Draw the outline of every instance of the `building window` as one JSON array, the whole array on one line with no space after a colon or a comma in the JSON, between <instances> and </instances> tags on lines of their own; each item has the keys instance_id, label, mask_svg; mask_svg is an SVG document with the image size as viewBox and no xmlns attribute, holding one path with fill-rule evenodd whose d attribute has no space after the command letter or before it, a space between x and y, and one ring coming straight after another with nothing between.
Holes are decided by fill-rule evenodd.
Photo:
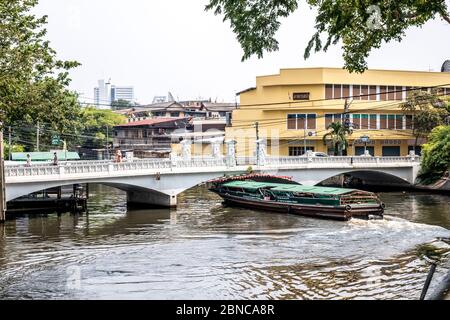
<instances>
[{"instance_id":1,"label":"building window","mask_svg":"<svg viewBox=\"0 0 450 320\"><path fill-rule=\"evenodd\" d=\"M369 87L370 89L369 95L370 93L370 95L368 100L373 101L378 101L377 86L371 86Z\"/></svg>"},{"instance_id":2,"label":"building window","mask_svg":"<svg viewBox=\"0 0 450 320\"><path fill-rule=\"evenodd\" d=\"M354 85L352 86L353 90L353 94L352 95L354 100L361 100L361 86L359 85Z\"/></svg>"},{"instance_id":3,"label":"building window","mask_svg":"<svg viewBox=\"0 0 450 320\"><path fill-rule=\"evenodd\" d=\"M361 115L359 114L353 114L353 122L352 120L353 128L356 129L360 129L361 127Z\"/></svg>"},{"instance_id":4,"label":"building window","mask_svg":"<svg viewBox=\"0 0 450 320\"><path fill-rule=\"evenodd\" d=\"M342 114L325 114L325 127L326 129L332 124L330 123L342 122Z\"/></svg>"},{"instance_id":5,"label":"building window","mask_svg":"<svg viewBox=\"0 0 450 320\"><path fill-rule=\"evenodd\" d=\"M396 122L395 126L396 130L403 130L403 115L396 115Z\"/></svg>"},{"instance_id":6,"label":"building window","mask_svg":"<svg viewBox=\"0 0 450 320\"><path fill-rule=\"evenodd\" d=\"M403 97L403 87L396 86L395 89L396 91L395 96L395 100L399 101L403 101L404 100Z\"/></svg>"},{"instance_id":7,"label":"building window","mask_svg":"<svg viewBox=\"0 0 450 320\"><path fill-rule=\"evenodd\" d=\"M400 146L383 146L382 149L382 156L385 157L395 156L399 156L401 155L400 150Z\"/></svg>"},{"instance_id":8,"label":"building window","mask_svg":"<svg viewBox=\"0 0 450 320\"><path fill-rule=\"evenodd\" d=\"M389 86L388 89L388 100L390 101L394 101L396 97L395 91L395 87L393 86Z\"/></svg>"},{"instance_id":9,"label":"building window","mask_svg":"<svg viewBox=\"0 0 450 320\"><path fill-rule=\"evenodd\" d=\"M380 129L386 129L388 128L387 123L387 115L383 114L381 115L380 116Z\"/></svg>"},{"instance_id":10,"label":"building window","mask_svg":"<svg viewBox=\"0 0 450 320\"><path fill-rule=\"evenodd\" d=\"M387 92L387 87L385 86L380 86L380 101L386 101L387 99L386 90Z\"/></svg>"},{"instance_id":11,"label":"building window","mask_svg":"<svg viewBox=\"0 0 450 320\"><path fill-rule=\"evenodd\" d=\"M342 91L342 98L350 98L350 85L343 85L342 88L343 88Z\"/></svg>"},{"instance_id":12,"label":"building window","mask_svg":"<svg viewBox=\"0 0 450 320\"><path fill-rule=\"evenodd\" d=\"M406 130L412 130L413 128L413 116L411 115L406 115Z\"/></svg>"},{"instance_id":13,"label":"building window","mask_svg":"<svg viewBox=\"0 0 450 320\"><path fill-rule=\"evenodd\" d=\"M342 97L342 85L338 84L335 84L334 87L334 91L333 89L334 94L333 98L336 99L341 99Z\"/></svg>"},{"instance_id":14,"label":"building window","mask_svg":"<svg viewBox=\"0 0 450 320\"><path fill-rule=\"evenodd\" d=\"M388 129L393 130L395 129L395 123L396 123L395 119L396 119L395 115L388 115L388 123L387 125Z\"/></svg>"},{"instance_id":15,"label":"building window","mask_svg":"<svg viewBox=\"0 0 450 320\"><path fill-rule=\"evenodd\" d=\"M422 146L415 146L417 147L412 146L408 146L408 155L411 151L415 151L415 154L420 156L421 154L422 156Z\"/></svg>"},{"instance_id":16,"label":"building window","mask_svg":"<svg viewBox=\"0 0 450 320\"><path fill-rule=\"evenodd\" d=\"M333 99L333 85L331 84L326 84L325 89L325 97L327 100L332 99Z\"/></svg>"},{"instance_id":17,"label":"building window","mask_svg":"<svg viewBox=\"0 0 450 320\"><path fill-rule=\"evenodd\" d=\"M172 117L180 117L180 112L171 112L170 115Z\"/></svg>"},{"instance_id":18,"label":"building window","mask_svg":"<svg viewBox=\"0 0 450 320\"><path fill-rule=\"evenodd\" d=\"M287 119L287 128L290 130L297 130L312 129L316 129L316 118L317 118L316 114L288 114Z\"/></svg>"},{"instance_id":19,"label":"building window","mask_svg":"<svg viewBox=\"0 0 450 320\"><path fill-rule=\"evenodd\" d=\"M353 121L354 129L360 129L365 130L369 129L373 130L377 129L377 115L375 114L354 114L353 117Z\"/></svg>"},{"instance_id":20,"label":"building window","mask_svg":"<svg viewBox=\"0 0 450 320\"><path fill-rule=\"evenodd\" d=\"M289 155L290 157L301 156L305 154L305 147L303 146L296 146L292 147L289 147ZM306 149L306 151L310 151L314 152L315 148L313 147L307 146Z\"/></svg>"}]
</instances>

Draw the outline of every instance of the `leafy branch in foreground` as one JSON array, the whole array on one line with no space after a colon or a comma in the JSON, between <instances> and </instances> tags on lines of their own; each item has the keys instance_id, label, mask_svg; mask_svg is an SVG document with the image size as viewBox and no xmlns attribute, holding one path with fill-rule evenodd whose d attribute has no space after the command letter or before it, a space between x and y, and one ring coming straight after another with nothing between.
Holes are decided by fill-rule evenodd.
<instances>
[{"instance_id":1,"label":"leafy branch in foreground","mask_svg":"<svg viewBox=\"0 0 450 320\"><path fill-rule=\"evenodd\" d=\"M313 52L326 51L332 45L342 42L343 54L346 69L353 72L362 72L367 69L367 58L372 50L380 47L385 43L402 40L407 30L412 27L422 27L427 21L438 18L450 24L450 14L445 0L434 0L430 1L416 0L384 0L380 1L366 0L305 0L308 5L317 12L315 26L316 31L312 36L305 50L304 56L306 60ZM254 55L262 58L265 51L270 52L278 50L279 46L276 36L281 24L280 19L290 15L299 7L299 0L211 0L206 7L207 11L213 10L216 15L223 15L225 21L229 21L234 32L244 52L243 61Z\"/></svg>"}]
</instances>

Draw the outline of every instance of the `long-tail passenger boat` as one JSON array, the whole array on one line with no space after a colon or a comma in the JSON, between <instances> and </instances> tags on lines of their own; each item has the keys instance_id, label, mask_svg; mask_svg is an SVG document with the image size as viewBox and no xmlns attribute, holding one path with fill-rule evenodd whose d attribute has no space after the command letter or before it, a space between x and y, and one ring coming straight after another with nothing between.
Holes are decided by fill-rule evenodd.
<instances>
[{"instance_id":1,"label":"long-tail passenger boat","mask_svg":"<svg viewBox=\"0 0 450 320\"><path fill-rule=\"evenodd\" d=\"M369 192L353 189L303 186L291 181L286 177L282 177L258 175L247 175L216 179L209 182L209 189L223 198L226 204L262 210L288 213L320 218L324 218L348 221L352 218L373 219L382 219L385 207L376 194Z\"/></svg>"}]
</instances>

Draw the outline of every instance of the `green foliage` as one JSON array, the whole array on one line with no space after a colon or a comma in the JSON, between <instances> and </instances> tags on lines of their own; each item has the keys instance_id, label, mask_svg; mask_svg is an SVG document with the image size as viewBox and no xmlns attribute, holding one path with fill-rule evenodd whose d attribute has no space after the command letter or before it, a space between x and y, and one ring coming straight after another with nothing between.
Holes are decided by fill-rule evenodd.
<instances>
[{"instance_id":1,"label":"green foliage","mask_svg":"<svg viewBox=\"0 0 450 320\"><path fill-rule=\"evenodd\" d=\"M9 158L10 152L12 153L21 152L25 152L25 146L23 145L12 145L10 149L8 144L5 144L4 149L4 157L7 161Z\"/></svg>"},{"instance_id":2,"label":"green foliage","mask_svg":"<svg viewBox=\"0 0 450 320\"><path fill-rule=\"evenodd\" d=\"M116 101L115 101L111 104L112 110L117 110L128 109L132 107L134 105L128 101L120 99Z\"/></svg>"},{"instance_id":3,"label":"green foliage","mask_svg":"<svg viewBox=\"0 0 450 320\"><path fill-rule=\"evenodd\" d=\"M380 1L366 0L306 0L307 4L317 11L315 26L316 30L305 50L304 57L308 58L312 52L327 51L330 45L334 45L341 41L344 53L345 68L351 71L362 72L367 68L366 60L372 49L381 47L385 43L393 41L401 41L405 34L406 30L412 27L421 27L428 21L438 17L450 23L448 8L445 0L424 1L420 0L384 0ZM298 8L299 0L210 0L205 10L213 10L216 15L223 14L224 21L228 20L244 51L243 60L255 55L262 58L265 50L269 52L278 50L278 41L274 38L281 24L280 19L289 16Z\"/></svg>"},{"instance_id":4,"label":"green foliage","mask_svg":"<svg viewBox=\"0 0 450 320\"><path fill-rule=\"evenodd\" d=\"M428 143L423 146L423 154L422 167L420 177L423 183L431 183L444 176L445 173L450 170L450 126L439 126L433 130L429 137Z\"/></svg>"},{"instance_id":5,"label":"green foliage","mask_svg":"<svg viewBox=\"0 0 450 320\"><path fill-rule=\"evenodd\" d=\"M406 113L413 116L413 122L414 128L413 133L416 138L416 146L418 138L426 138L435 127L445 124L448 120L450 114L447 102L444 102L440 96L438 89L434 89L429 92L421 90L415 90L409 93L406 101L401 106L402 110Z\"/></svg>"},{"instance_id":6,"label":"green foliage","mask_svg":"<svg viewBox=\"0 0 450 320\"><path fill-rule=\"evenodd\" d=\"M126 117L122 115L117 114L110 110L102 110L92 107L83 108L81 115L81 121L83 125L83 129L80 142L79 140L80 145L91 148L101 148L105 146L106 142L106 133L109 133L109 142L112 142L112 129L114 126L122 124L126 122Z\"/></svg>"},{"instance_id":7,"label":"green foliage","mask_svg":"<svg viewBox=\"0 0 450 320\"><path fill-rule=\"evenodd\" d=\"M47 32L45 28L47 17L37 17L30 12L38 2L37 0L0 0L0 99L1 121L10 125L20 125L35 124L39 122L48 124L51 129L63 133L76 132L80 107L77 101L77 95L66 88L70 82L68 71L80 64L74 61L64 61L57 59L56 53L45 38Z\"/></svg>"},{"instance_id":8,"label":"green foliage","mask_svg":"<svg viewBox=\"0 0 450 320\"><path fill-rule=\"evenodd\" d=\"M235 34L244 51L243 61L255 54L261 59L265 50L269 52L278 50L278 42L274 37L281 24L278 20L282 17L287 17L298 8L297 0L285 0L281 1L265 0L253 1L247 0L243 1L229 0L211 0L209 4L206 6L206 10L213 10L216 15L224 13L224 21L229 20L232 28Z\"/></svg>"},{"instance_id":9,"label":"green foliage","mask_svg":"<svg viewBox=\"0 0 450 320\"><path fill-rule=\"evenodd\" d=\"M330 131L324 135L323 140L325 144L331 144L333 148L335 156L342 156L344 150L348 149L348 144L347 135L351 135L351 130L345 126L340 122L336 122L330 124L327 129Z\"/></svg>"}]
</instances>

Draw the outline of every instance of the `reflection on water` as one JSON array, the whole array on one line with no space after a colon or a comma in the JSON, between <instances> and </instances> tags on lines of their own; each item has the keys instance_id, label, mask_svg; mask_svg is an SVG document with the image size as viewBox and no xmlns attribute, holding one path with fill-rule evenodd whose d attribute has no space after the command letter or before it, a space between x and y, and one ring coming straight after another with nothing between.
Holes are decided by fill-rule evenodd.
<instances>
[{"instance_id":1,"label":"reflection on water","mask_svg":"<svg viewBox=\"0 0 450 320\"><path fill-rule=\"evenodd\" d=\"M222 207L220 198L202 188L193 189L180 196L178 210L155 210L127 211L124 193L106 187L98 186L93 188L89 206L90 214L78 217L70 215L39 217L21 217L7 222L0 230L0 299L62 298L67 299L251 299L418 299L429 267L421 257L424 248L444 254L450 252L450 246L438 239L450 236L449 197L441 195L390 193L380 195L388 207L386 220L340 222L312 219L288 215L258 212L245 209ZM72 286L73 266L79 271L81 281L76 286ZM438 270L437 278L442 277L447 266L445 262Z\"/></svg>"}]
</instances>

